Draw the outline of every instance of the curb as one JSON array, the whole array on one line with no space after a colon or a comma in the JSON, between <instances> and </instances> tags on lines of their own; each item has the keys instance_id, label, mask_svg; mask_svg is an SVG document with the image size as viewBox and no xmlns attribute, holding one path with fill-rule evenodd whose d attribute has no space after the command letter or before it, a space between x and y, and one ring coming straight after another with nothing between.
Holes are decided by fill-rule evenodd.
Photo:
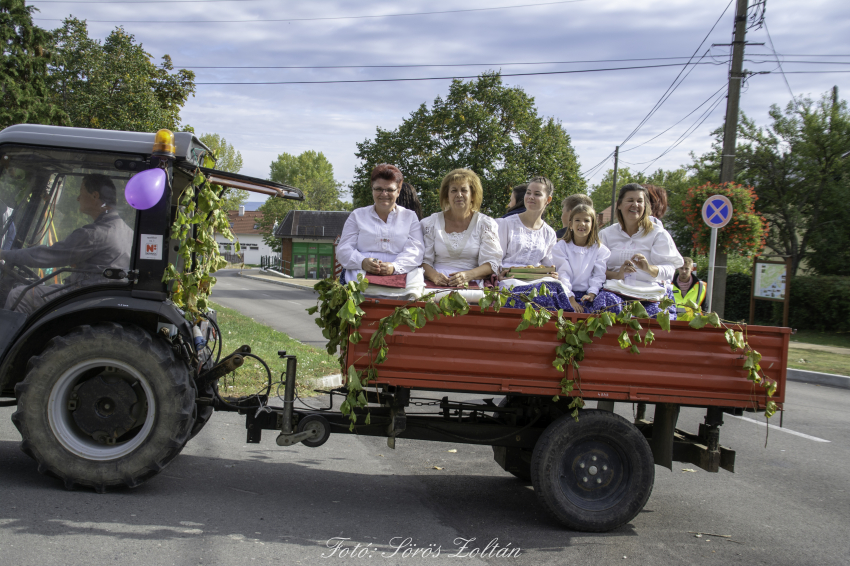
<instances>
[{"instance_id":1,"label":"curb","mask_svg":"<svg viewBox=\"0 0 850 566\"><path fill-rule=\"evenodd\" d=\"M850 377L834 374L822 373L804 370L794 369L789 368L787 371L787 380L791 381L808 383L820 385L826 385L846 389L850 389Z\"/></svg>"},{"instance_id":2,"label":"curb","mask_svg":"<svg viewBox=\"0 0 850 566\"><path fill-rule=\"evenodd\" d=\"M322 388L337 388L342 386L342 374L334 374L320 378L315 381L315 386Z\"/></svg>"},{"instance_id":3,"label":"curb","mask_svg":"<svg viewBox=\"0 0 850 566\"><path fill-rule=\"evenodd\" d=\"M259 277L240 273L239 276L249 279L266 282L273 284L285 286L294 288L310 290L315 292L313 288L311 287L297 284L286 281L280 281L267 278L263 277Z\"/></svg>"}]
</instances>

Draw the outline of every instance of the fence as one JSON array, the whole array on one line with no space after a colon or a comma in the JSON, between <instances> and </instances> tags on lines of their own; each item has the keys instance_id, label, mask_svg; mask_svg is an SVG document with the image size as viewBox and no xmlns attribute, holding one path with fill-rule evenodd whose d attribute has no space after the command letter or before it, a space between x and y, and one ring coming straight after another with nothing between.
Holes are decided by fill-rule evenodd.
<instances>
[{"instance_id":1,"label":"fence","mask_svg":"<svg viewBox=\"0 0 850 566\"><path fill-rule=\"evenodd\" d=\"M282 259L281 255L273 255L269 256L260 256L260 265L261 269L271 269L288 275L290 270L290 262Z\"/></svg>"},{"instance_id":2,"label":"fence","mask_svg":"<svg viewBox=\"0 0 850 566\"><path fill-rule=\"evenodd\" d=\"M244 254L239 254L232 252L226 251L221 254L229 263L234 264L244 264Z\"/></svg>"}]
</instances>

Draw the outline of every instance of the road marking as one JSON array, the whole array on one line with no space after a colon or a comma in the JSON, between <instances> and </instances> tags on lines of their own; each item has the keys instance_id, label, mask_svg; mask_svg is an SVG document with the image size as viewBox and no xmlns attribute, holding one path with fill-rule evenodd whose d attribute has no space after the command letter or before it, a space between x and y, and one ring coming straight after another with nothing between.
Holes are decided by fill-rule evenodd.
<instances>
[{"instance_id":1,"label":"road marking","mask_svg":"<svg viewBox=\"0 0 850 566\"><path fill-rule=\"evenodd\" d=\"M728 415L742 420L762 426L769 426L770 429L780 431L812 440L818 442L830 443L831 441L809 435L785 428L781 428L775 425L767 425L767 423L741 416Z\"/></svg>"}]
</instances>

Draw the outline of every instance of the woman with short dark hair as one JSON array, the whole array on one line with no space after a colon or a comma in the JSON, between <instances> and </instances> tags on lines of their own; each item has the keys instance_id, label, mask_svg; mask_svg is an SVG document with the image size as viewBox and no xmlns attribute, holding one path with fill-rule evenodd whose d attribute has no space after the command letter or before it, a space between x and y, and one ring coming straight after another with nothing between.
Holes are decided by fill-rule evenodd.
<instances>
[{"instance_id":1,"label":"woman with short dark hair","mask_svg":"<svg viewBox=\"0 0 850 566\"><path fill-rule=\"evenodd\" d=\"M403 180L403 174L394 165L382 164L374 168L371 175L372 193L374 204L356 209L350 214L344 226L336 252L338 261L345 270L343 276L345 281L354 281L358 277L402 275L406 276L398 287L386 286L387 280L376 279L375 289L371 284L367 294L411 298L420 296L425 287L421 266L424 250L422 229L416 214L396 203Z\"/></svg>"}]
</instances>

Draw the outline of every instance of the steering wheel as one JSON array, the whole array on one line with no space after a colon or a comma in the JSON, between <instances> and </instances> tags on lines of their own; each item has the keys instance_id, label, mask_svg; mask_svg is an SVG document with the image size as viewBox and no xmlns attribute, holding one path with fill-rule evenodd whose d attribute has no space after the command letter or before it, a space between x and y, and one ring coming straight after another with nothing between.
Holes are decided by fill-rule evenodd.
<instances>
[{"instance_id":1,"label":"steering wheel","mask_svg":"<svg viewBox=\"0 0 850 566\"><path fill-rule=\"evenodd\" d=\"M35 272L26 266L14 264L16 265L9 264L3 260L0 260L0 270L4 274L9 274L11 277L20 282L27 285L35 282L42 278Z\"/></svg>"}]
</instances>

